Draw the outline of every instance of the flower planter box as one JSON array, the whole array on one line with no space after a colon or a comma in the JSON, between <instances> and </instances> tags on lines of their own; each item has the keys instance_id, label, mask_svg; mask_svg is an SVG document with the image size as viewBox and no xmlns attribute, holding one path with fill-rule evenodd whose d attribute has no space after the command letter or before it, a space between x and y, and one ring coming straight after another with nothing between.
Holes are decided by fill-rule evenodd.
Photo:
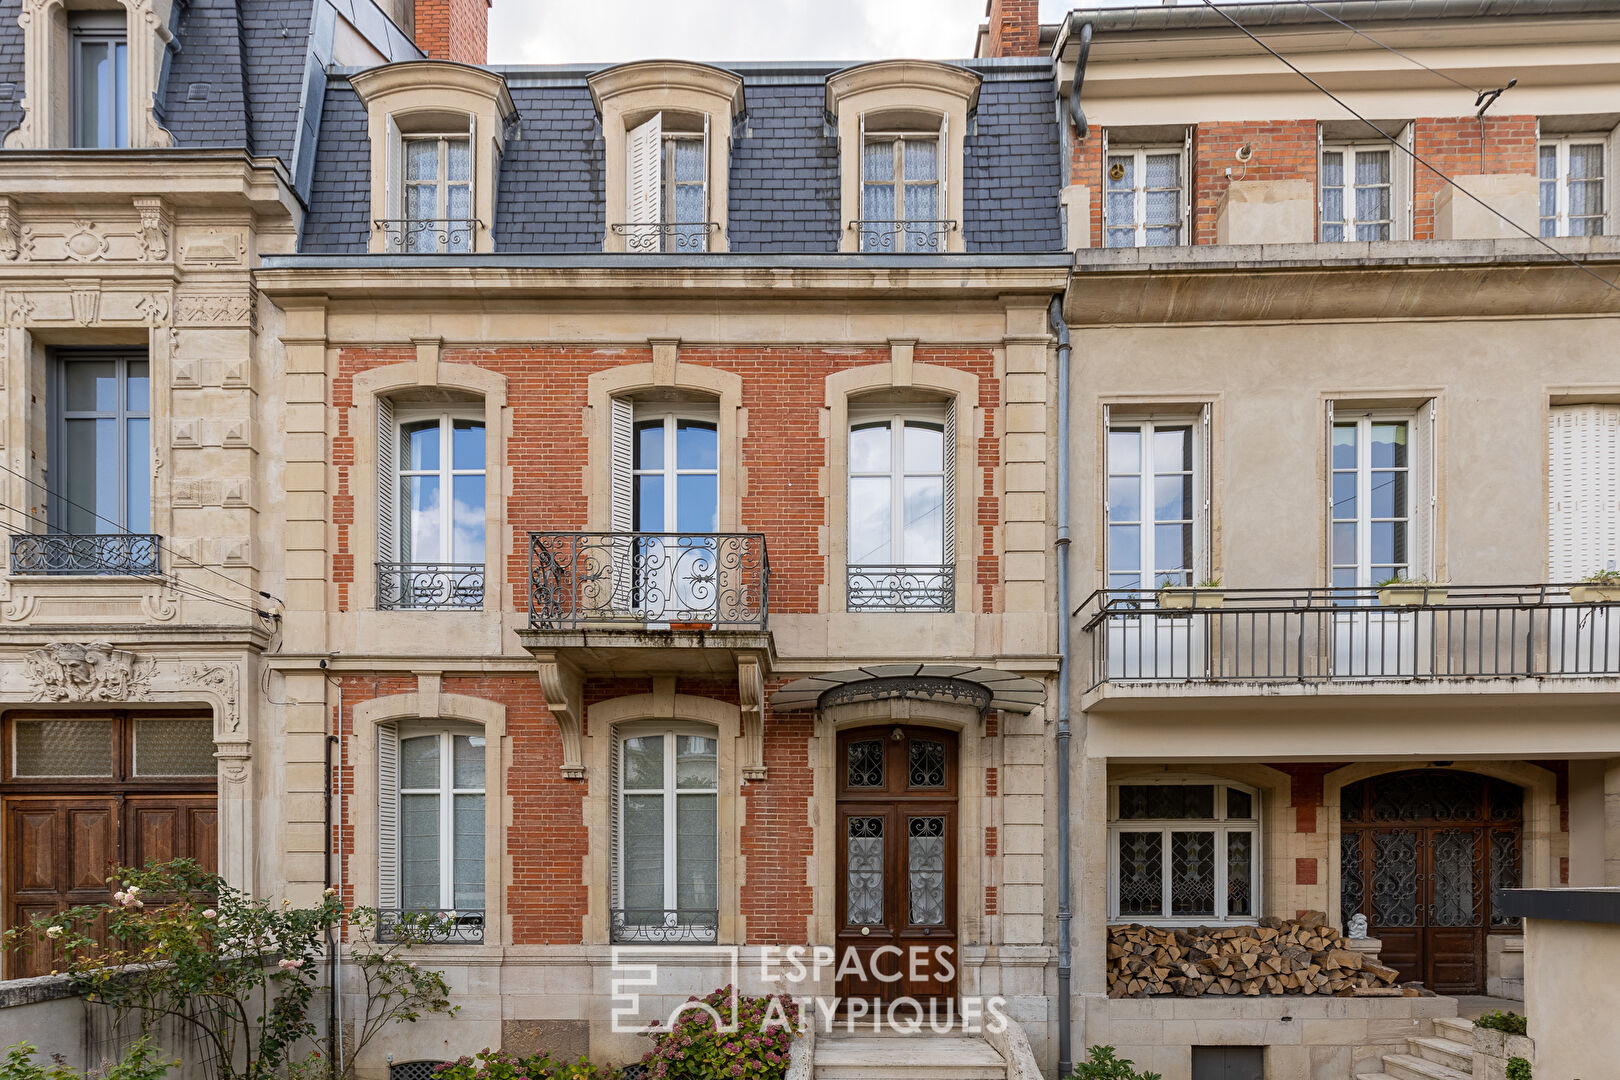
<instances>
[{"instance_id":1,"label":"flower planter box","mask_svg":"<svg viewBox=\"0 0 1620 1080\"><path fill-rule=\"evenodd\" d=\"M1572 602L1577 604L1620 603L1620 584L1581 584L1569 586L1569 595Z\"/></svg>"},{"instance_id":2,"label":"flower planter box","mask_svg":"<svg viewBox=\"0 0 1620 1080\"><path fill-rule=\"evenodd\" d=\"M1166 609L1209 609L1222 607L1225 591L1217 588L1185 586L1168 586L1158 590L1156 598L1159 606Z\"/></svg>"},{"instance_id":3,"label":"flower planter box","mask_svg":"<svg viewBox=\"0 0 1620 1080\"><path fill-rule=\"evenodd\" d=\"M1406 607L1429 606L1444 603L1450 590L1445 586L1401 585L1382 586L1378 590L1379 603L1387 607Z\"/></svg>"}]
</instances>

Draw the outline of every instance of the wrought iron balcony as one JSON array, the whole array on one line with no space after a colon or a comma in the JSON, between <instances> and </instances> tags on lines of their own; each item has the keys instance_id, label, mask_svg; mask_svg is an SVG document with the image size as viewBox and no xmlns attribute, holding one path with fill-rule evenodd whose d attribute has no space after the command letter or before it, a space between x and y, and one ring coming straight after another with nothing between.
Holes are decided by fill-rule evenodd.
<instances>
[{"instance_id":1,"label":"wrought iron balcony","mask_svg":"<svg viewBox=\"0 0 1620 1080\"><path fill-rule=\"evenodd\" d=\"M477 219L438 219L400 218L373 220L374 229L383 235L385 251L391 253L469 253L473 250L475 234L483 223Z\"/></svg>"},{"instance_id":2,"label":"wrought iron balcony","mask_svg":"<svg viewBox=\"0 0 1620 1080\"><path fill-rule=\"evenodd\" d=\"M865 565L848 567L847 610L852 611L903 611L950 612L954 610L954 566Z\"/></svg>"},{"instance_id":3,"label":"wrought iron balcony","mask_svg":"<svg viewBox=\"0 0 1620 1080\"><path fill-rule=\"evenodd\" d=\"M530 533L530 627L538 629L570 629L601 626L662 627L672 629L765 629L768 612L769 567L763 534L604 532Z\"/></svg>"},{"instance_id":4,"label":"wrought iron balcony","mask_svg":"<svg viewBox=\"0 0 1620 1080\"><path fill-rule=\"evenodd\" d=\"M1103 684L1355 682L1374 680L1424 681L1525 678L1550 679L1620 677L1620 603L1604 602L1582 585L1433 586L1405 585L1396 588L1135 590L1099 590L1075 612L1090 642L1091 689Z\"/></svg>"},{"instance_id":5,"label":"wrought iron balcony","mask_svg":"<svg viewBox=\"0 0 1620 1080\"><path fill-rule=\"evenodd\" d=\"M460 909L450 910L385 908L378 911L377 940L383 942L408 941L419 944L435 944L482 943L484 935L485 910L481 909Z\"/></svg>"},{"instance_id":6,"label":"wrought iron balcony","mask_svg":"<svg viewBox=\"0 0 1620 1080\"><path fill-rule=\"evenodd\" d=\"M378 610L479 610L484 604L485 564L424 563L377 563Z\"/></svg>"},{"instance_id":7,"label":"wrought iron balcony","mask_svg":"<svg viewBox=\"0 0 1620 1080\"><path fill-rule=\"evenodd\" d=\"M718 929L718 910L712 909L611 909L610 939L614 943L670 944L679 943L703 944L715 942Z\"/></svg>"},{"instance_id":8,"label":"wrought iron balcony","mask_svg":"<svg viewBox=\"0 0 1620 1080\"><path fill-rule=\"evenodd\" d=\"M618 223L611 226L613 234L625 237L627 252L654 253L703 252L709 249L709 236L722 228L718 222L666 223Z\"/></svg>"},{"instance_id":9,"label":"wrought iron balcony","mask_svg":"<svg viewBox=\"0 0 1620 1080\"><path fill-rule=\"evenodd\" d=\"M924 220L904 221L882 220L853 220L849 224L848 228L857 232L859 241L857 250L864 253L940 253L948 250L949 234L957 230L959 223L954 220Z\"/></svg>"},{"instance_id":10,"label":"wrought iron balcony","mask_svg":"<svg viewBox=\"0 0 1620 1080\"><path fill-rule=\"evenodd\" d=\"M11 535L11 573L21 575L114 575L149 576L159 573L160 536L144 534L103 534L25 533Z\"/></svg>"}]
</instances>

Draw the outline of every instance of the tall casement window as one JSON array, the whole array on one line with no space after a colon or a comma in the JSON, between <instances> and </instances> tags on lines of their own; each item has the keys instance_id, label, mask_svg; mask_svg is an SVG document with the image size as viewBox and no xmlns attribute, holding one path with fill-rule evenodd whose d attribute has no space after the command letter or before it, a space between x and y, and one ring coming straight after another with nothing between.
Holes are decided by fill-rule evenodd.
<instances>
[{"instance_id":1,"label":"tall casement window","mask_svg":"<svg viewBox=\"0 0 1620 1080\"><path fill-rule=\"evenodd\" d=\"M1357 241L1379 241L1404 238L1405 177L1409 176L1409 167L1390 142L1374 143L1326 143L1321 148L1319 169L1320 239L1326 242Z\"/></svg>"},{"instance_id":2,"label":"tall casement window","mask_svg":"<svg viewBox=\"0 0 1620 1080\"><path fill-rule=\"evenodd\" d=\"M1109 410L1106 456L1107 478L1106 504L1108 588L1153 590L1168 585L1192 585L1205 573L1208 499L1204 468L1207 413L1136 418Z\"/></svg>"},{"instance_id":3,"label":"tall casement window","mask_svg":"<svg viewBox=\"0 0 1620 1080\"><path fill-rule=\"evenodd\" d=\"M486 536L486 430L481 408L420 408L378 399L379 495L379 608L480 608L483 603Z\"/></svg>"},{"instance_id":4,"label":"tall casement window","mask_svg":"<svg viewBox=\"0 0 1620 1080\"><path fill-rule=\"evenodd\" d=\"M1187 193L1185 179L1186 145L1182 146L1114 147L1105 149L1105 182L1104 225L1105 247L1175 246L1186 243Z\"/></svg>"},{"instance_id":5,"label":"tall casement window","mask_svg":"<svg viewBox=\"0 0 1620 1080\"><path fill-rule=\"evenodd\" d=\"M861 193L860 250L867 252L936 252L945 250L945 237L955 223L941 220L945 180L939 150L945 139L942 127L926 130L863 130L861 169Z\"/></svg>"},{"instance_id":6,"label":"tall casement window","mask_svg":"<svg viewBox=\"0 0 1620 1080\"><path fill-rule=\"evenodd\" d=\"M1430 487L1432 406L1418 415L1408 412L1335 413L1332 418L1330 521L1331 584L1336 587L1368 587L1393 578L1422 578L1430 572L1429 523L1432 506Z\"/></svg>"},{"instance_id":7,"label":"tall casement window","mask_svg":"<svg viewBox=\"0 0 1620 1080\"><path fill-rule=\"evenodd\" d=\"M611 766L614 785L611 798L613 895L611 925L613 941L715 941L719 911L718 819L718 737L714 729L700 725L626 725L616 730Z\"/></svg>"},{"instance_id":8,"label":"tall casement window","mask_svg":"<svg viewBox=\"0 0 1620 1080\"><path fill-rule=\"evenodd\" d=\"M84 148L121 148L129 146L128 117L128 45L125 13L120 10L75 12L70 14L68 26L72 113L72 146Z\"/></svg>"},{"instance_id":9,"label":"tall casement window","mask_svg":"<svg viewBox=\"0 0 1620 1080\"><path fill-rule=\"evenodd\" d=\"M628 251L702 252L708 249L709 232L716 227L708 221L708 117L677 113L659 113L630 131L627 138L627 223L623 230Z\"/></svg>"},{"instance_id":10,"label":"tall casement window","mask_svg":"<svg viewBox=\"0 0 1620 1080\"><path fill-rule=\"evenodd\" d=\"M642 408L635 411L634 428L632 530L640 532L711 533L718 528L718 426L711 410Z\"/></svg>"},{"instance_id":11,"label":"tall casement window","mask_svg":"<svg viewBox=\"0 0 1620 1080\"><path fill-rule=\"evenodd\" d=\"M950 611L954 605L954 509L955 433L953 408L896 411L891 408L851 407L848 451L848 610L907 611Z\"/></svg>"},{"instance_id":12,"label":"tall casement window","mask_svg":"<svg viewBox=\"0 0 1620 1080\"><path fill-rule=\"evenodd\" d=\"M1540 236L1547 237L1600 235L1609 232L1606 210L1606 187L1613 179L1607 176L1606 160L1609 156L1608 140L1602 135L1575 136L1543 141L1538 148L1538 167L1540 203Z\"/></svg>"},{"instance_id":13,"label":"tall casement window","mask_svg":"<svg viewBox=\"0 0 1620 1080\"><path fill-rule=\"evenodd\" d=\"M419 253L471 251L472 243L472 163L470 141L466 135L412 136L403 140L405 163L405 250Z\"/></svg>"},{"instance_id":14,"label":"tall casement window","mask_svg":"<svg viewBox=\"0 0 1620 1080\"><path fill-rule=\"evenodd\" d=\"M1120 783L1110 788L1109 839L1109 918L1148 923L1243 923L1255 921L1261 908L1260 797L1257 791L1233 784L1192 780L1170 779Z\"/></svg>"},{"instance_id":15,"label":"tall casement window","mask_svg":"<svg viewBox=\"0 0 1620 1080\"><path fill-rule=\"evenodd\" d=\"M379 904L387 919L392 912L449 914L455 940L479 940L482 934L485 899L485 822L486 742L481 727L461 724L442 726L415 722L379 727Z\"/></svg>"}]
</instances>

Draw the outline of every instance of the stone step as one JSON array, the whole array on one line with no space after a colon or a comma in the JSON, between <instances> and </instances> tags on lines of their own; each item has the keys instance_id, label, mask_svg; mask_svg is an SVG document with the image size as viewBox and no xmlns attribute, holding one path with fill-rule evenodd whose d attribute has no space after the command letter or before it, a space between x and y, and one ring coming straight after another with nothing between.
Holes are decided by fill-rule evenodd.
<instances>
[{"instance_id":1,"label":"stone step","mask_svg":"<svg viewBox=\"0 0 1620 1080\"><path fill-rule=\"evenodd\" d=\"M1393 1080L1386 1073L1356 1073L1353 1080Z\"/></svg>"},{"instance_id":2,"label":"stone step","mask_svg":"<svg viewBox=\"0 0 1620 1080\"><path fill-rule=\"evenodd\" d=\"M1408 1054L1385 1054L1382 1059L1385 1072L1395 1080L1472 1080L1472 1074Z\"/></svg>"},{"instance_id":3,"label":"stone step","mask_svg":"<svg viewBox=\"0 0 1620 1080\"><path fill-rule=\"evenodd\" d=\"M1439 1036L1409 1037L1407 1041L1409 1050L1415 1055L1470 1075L1473 1067L1473 1047L1454 1040Z\"/></svg>"},{"instance_id":4,"label":"stone step","mask_svg":"<svg viewBox=\"0 0 1620 1080\"><path fill-rule=\"evenodd\" d=\"M919 1034L905 1039L877 1036L819 1036L815 1043L813 1075L817 1080L1006 1080L1006 1065L1000 1055L984 1040L963 1036L939 1036Z\"/></svg>"},{"instance_id":5,"label":"stone step","mask_svg":"<svg viewBox=\"0 0 1620 1080\"><path fill-rule=\"evenodd\" d=\"M1474 1026L1471 1020L1459 1017L1436 1017L1433 1021L1435 1036L1448 1039L1472 1047Z\"/></svg>"}]
</instances>

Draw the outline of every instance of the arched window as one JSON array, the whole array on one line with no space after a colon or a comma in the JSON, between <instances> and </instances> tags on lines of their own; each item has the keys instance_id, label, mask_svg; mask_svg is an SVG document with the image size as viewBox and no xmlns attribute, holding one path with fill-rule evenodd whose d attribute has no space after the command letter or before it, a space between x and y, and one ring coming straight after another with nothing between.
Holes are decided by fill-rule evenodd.
<instances>
[{"instance_id":1,"label":"arched window","mask_svg":"<svg viewBox=\"0 0 1620 1080\"><path fill-rule=\"evenodd\" d=\"M954 605L954 509L955 433L952 407L946 404L934 406L850 406L848 522L848 610L950 610Z\"/></svg>"},{"instance_id":2,"label":"arched window","mask_svg":"<svg viewBox=\"0 0 1620 1080\"><path fill-rule=\"evenodd\" d=\"M1251 788L1229 783L1188 778L1151 778L1121 782L1110 787L1109 840L1109 918L1138 922L1187 923L1254 922L1260 911L1260 795Z\"/></svg>"},{"instance_id":3,"label":"arched window","mask_svg":"<svg viewBox=\"0 0 1620 1080\"><path fill-rule=\"evenodd\" d=\"M379 509L378 608L475 609L483 607L486 551L486 477L487 439L482 403L416 403L378 398L378 505Z\"/></svg>"},{"instance_id":4,"label":"arched window","mask_svg":"<svg viewBox=\"0 0 1620 1080\"><path fill-rule=\"evenodd\" d=\"M719 910L718 817L719 767L717 730L704 724L624 724L615 729L611 763L612 873L611 929L613 940L632 942L715 941Z\"/></svg>"},{"instance_id":5,"label":"arched window","mask_svg":"<svg viewBox=\"0 0 1620 1080\"><path fill-rule=\"evenodd\" d=\"M481 940L485 899L485 846L486 742L482 727L473 724L420 721L379 727L379 907L383 909L385 926L391 912L452 914L456 940Z\"/></svg>"}]
</instances>

